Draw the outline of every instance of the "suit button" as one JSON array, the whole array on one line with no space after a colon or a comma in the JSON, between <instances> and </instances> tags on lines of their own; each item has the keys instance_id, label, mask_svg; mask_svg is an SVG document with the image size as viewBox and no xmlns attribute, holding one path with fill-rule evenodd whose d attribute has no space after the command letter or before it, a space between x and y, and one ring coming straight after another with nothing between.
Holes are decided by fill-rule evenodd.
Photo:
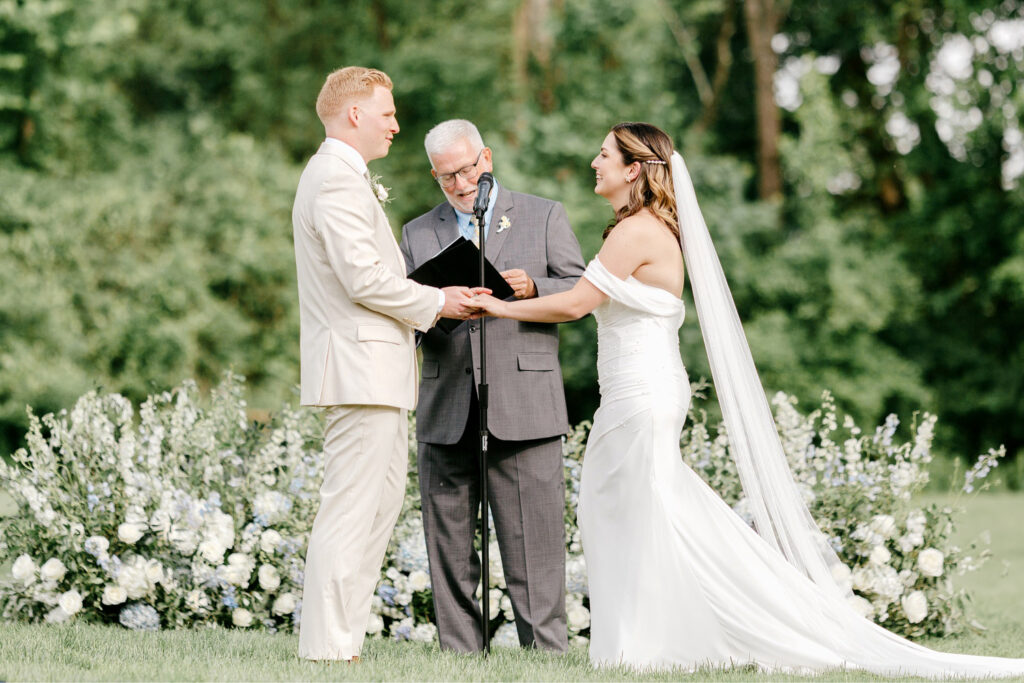
<instances>
[{"instance_id":1,"label":"suit button","mask_svg":"<svg viewBox=\"0 0 1024 683\"><path fill-rule=\"evenodd\" d=\"M465 369L465 373L467 374L471 374L472 372L471 368L467 367Z\"/></svg>"},{"instance_id":2,"label":"suit button","mask_svg":"<svg viewBox=\"0 0 1024 683\"><path fill-rule=\"evenodd\" d=\"M469 327L470 332L474 332L477 330L477 326L472 324Z\"/></svg>"}]
</instances>

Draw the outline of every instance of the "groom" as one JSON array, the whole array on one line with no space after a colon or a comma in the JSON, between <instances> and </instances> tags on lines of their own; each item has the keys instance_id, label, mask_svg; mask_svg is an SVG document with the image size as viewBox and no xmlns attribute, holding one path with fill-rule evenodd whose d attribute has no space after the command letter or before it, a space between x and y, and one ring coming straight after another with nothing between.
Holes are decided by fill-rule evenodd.
<instances>
[{"instance_id":1,"label":"groom","mask_svg":"<svg viewBox=\"0 0 1024 683\"><path fill-rule=\"evenodd\" d=\"M292 211L300 311L301 404L325 408L324 471L320 505L312 527L306 559L299 641L299 656L316 660L357 660L363 642L373 593L390 536L404 497L407 462L407 410L414 407L417 392L414 330L428 331L440 316L466 318L472 290L463 287L429 288L407 279L405 263L372 186L366 162L386 156L398 128L390 78L381 71L354 66L331 72L320 92L315 108L327 135L300 178Z\"/></svg>"},{"instance_id":2,"label":"groom","mask_svg":"<svg viewBox=\"0 0 1024 683\"><path fill-rule=\"evenodd\" d=\"M560 436L569 430L557 351L557 326L490 319L487 326L487 365L490 390L488 487L497 540L521 645L562 652L567 648L565 597L564 479ZM438 328L425 333L421 346L423 355L421 397L417 412L418 465L424 527L441 648L465 652L481 650L480 609L474 594L480 581L479 557L472 544L480 505L477 389L480 365L480 321L468 321L447 334ZM569 290L585 270L580 249L561 204L494 185L484 222L486 253L521 299ZM492 171L492 154L471 121L451 120L439 124L426 135L425 144L432 174L447 201L404 226L401 246L409 270L415 269L460 235L476 241L480 233L470 218L481 173Z\"/></svg>"}]
</instances>

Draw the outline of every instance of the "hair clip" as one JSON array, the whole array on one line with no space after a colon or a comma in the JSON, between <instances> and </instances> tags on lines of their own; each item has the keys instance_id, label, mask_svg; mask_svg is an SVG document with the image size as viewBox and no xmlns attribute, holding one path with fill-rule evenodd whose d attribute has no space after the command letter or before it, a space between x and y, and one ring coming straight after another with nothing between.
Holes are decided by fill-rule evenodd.
<instances>
[{"instance_id":1,"label":"hair clip","mask_svg":"<svg viewBox=\"0 0 1024 683\"><path fill-rule=\"evenodd\" d=\"M656 160L643 160L643 163L651 164L666 165L665 161L658 159L654 159Z\"/></svg>"}]
</instances>

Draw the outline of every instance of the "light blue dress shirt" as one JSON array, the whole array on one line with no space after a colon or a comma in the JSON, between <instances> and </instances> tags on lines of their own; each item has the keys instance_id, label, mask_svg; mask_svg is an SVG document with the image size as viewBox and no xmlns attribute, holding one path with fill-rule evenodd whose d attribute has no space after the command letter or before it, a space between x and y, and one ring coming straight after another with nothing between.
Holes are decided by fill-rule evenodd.
<instances>
[{"instance_id":1,"label":"light blue dress shirt","mask_svg":"<svg viewBox=\"0 0 1024 683\"><path fill-rule=\"evenodd\" d=\"M468 240L473 241L475 234L475 227L472 222L473 213L464 213L456 209L455 211L460 234ZM489 202L488 207L484 215L484 235L485 239L490 236L489 227L495 206L495 202L498 189L497 182L492 187L489 197Z\"/></svg>"}]
</instances>

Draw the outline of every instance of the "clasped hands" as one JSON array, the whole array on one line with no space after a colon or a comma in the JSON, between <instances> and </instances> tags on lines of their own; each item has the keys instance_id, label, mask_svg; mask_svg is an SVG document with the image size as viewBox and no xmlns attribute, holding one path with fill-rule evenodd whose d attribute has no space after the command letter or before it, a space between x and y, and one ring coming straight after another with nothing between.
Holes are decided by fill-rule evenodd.
<instances>
[{"instance_id":1,"label":"clasped hands","mask_svg":"<svg viewBox=\"0 0 1024 683\"><path fill-rule=\"evenodd\" d=\"M461 319L476 319L489 315L499 315L498 309L503 302L491 296L491 290L484 287L451 286L443 288L445 295L445 303L441 313L442 317ZM517 299L529 298L536 295L536 287L534 281L522 269L513 269L499 273L512 288Z\"/></svg>"}]
</instances>

